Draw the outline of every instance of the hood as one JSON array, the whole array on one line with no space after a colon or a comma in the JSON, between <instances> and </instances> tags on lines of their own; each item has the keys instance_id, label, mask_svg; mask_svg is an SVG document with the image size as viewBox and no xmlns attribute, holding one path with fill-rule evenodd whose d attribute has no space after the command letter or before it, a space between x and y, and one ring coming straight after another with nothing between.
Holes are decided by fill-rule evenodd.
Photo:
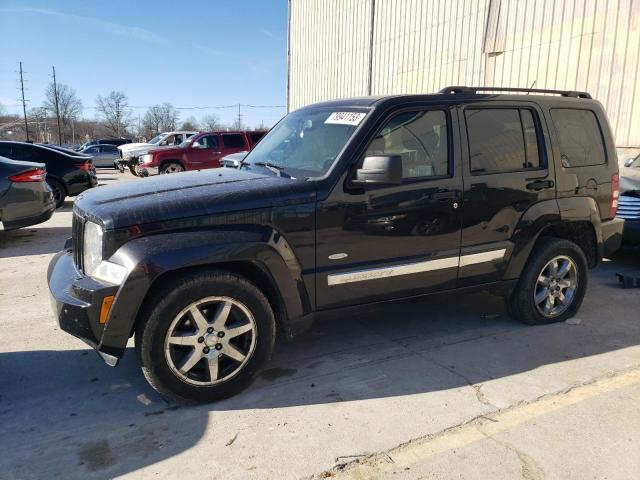
<instances>
[{"instance_id":1,"label":"hood","mask_svg":"<svg viewBox=\"0 0 640 480\"><path fill-rule=\"evenodd\" d=\"M224 168L199 171L183 172L175 174L149 177L134 181L91 189L77 197L74 209L101 222L106 230L126 227L236 211L264 208L297 201L304 202L312 200L315 190L313 183L301 180L294 180L269 174L253 173L248 171Z\"/></svg>"},{"instance_id":2,"label":"hood","mask_svg":"<svg viewBox=\"0 0 640 480\"><path fill-rule=\"evenodd\" d=\"M125 152L126 152L142 147L153 147L154 145L147 143L139 142L137 143L130 143L121 145L117 147L120 151Z\"/></svg>"},{"instance_id":3,"label":"hood","mask_svg":"<svg viewBox=\"0 0 640 480\"><path fill-rule=\"evenodd\" d=\"M628 168L624 167L619 170L620 184L619 182L620 193L622 194L629 191L635 191L640 192L640 168Z\"/></svg>"},{"instance_id":4,"label":"hood","mask_svg":"<svg viewBox=\"0 0 640 480\"><path fill-rule=\"evenodd\" d=\"M185 149L181 147L173 146L168 146L160 147L155 145L150 148L146 149L145 153L152 153L156 154L160 153L170 155L180 155Z\"/></svg>"}]
</instances>

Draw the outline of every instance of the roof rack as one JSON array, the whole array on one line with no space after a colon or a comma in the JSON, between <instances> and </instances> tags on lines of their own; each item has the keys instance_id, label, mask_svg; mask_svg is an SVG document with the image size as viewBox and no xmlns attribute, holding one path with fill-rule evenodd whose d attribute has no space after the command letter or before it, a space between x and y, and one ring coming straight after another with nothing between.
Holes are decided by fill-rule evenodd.
<instances>
[{"instance_id":1,"label":"roof rack","mask_svg":"<svg viewBox=\"0 0 640 480\"><path fill-rule=\"evenodd\" d=\"M439 91L438 93L447 94L475 94L479 92L488 91L522 92L523 93L536 93L555 94L567 97L590 99L592 98L590 94L586 92L563 90L540 89L530 88L500 87L480 87L458 86L447 86Z\"/></svg>"}]
</instances>

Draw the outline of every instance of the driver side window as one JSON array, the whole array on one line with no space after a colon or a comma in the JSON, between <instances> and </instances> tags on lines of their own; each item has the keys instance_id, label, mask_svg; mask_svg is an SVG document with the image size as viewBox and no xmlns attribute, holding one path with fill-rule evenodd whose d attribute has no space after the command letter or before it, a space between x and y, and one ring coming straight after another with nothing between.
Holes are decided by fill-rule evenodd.
<instances>
[{"instance_id":1,"label":"driver side window","mask_svg":"<svg viewBox=\"0 0 640 480\"><path fill-rule=\"evenodd\" d=\"M197 140L200 149L212 149L217 148L217 139L215 135L207 135Z\"/></svg>"},{"instance_id":2,"label":"driver side window","mask_svg":"<svg viewBox=\"0 0 640 480\"><path fill-rule=\"evenodd\" d=\"M367 149L365 156L400 156L402 160L403 179L410 179L447 176L449 172L447 126L446 113L441 110L430 110L426 111L415 111L403 113L394 117L380 130Z\"/></svg>"}]
</instances>

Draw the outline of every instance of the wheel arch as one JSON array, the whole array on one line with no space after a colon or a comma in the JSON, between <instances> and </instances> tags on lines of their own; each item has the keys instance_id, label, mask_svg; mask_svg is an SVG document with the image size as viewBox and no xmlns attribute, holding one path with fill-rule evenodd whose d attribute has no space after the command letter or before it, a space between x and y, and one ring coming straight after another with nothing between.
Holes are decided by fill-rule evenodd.
<instances>
[{"instance_id":1,"label":"wheel arch","mask_svg":"<svg viewBox=\"0 0 640 480\"><path fill-rule=\"evenodd\" d=\"M184 161L178 158L166 158L168 159L161 160L158 165L159 169L162 169L164 165L168 164L169 163L176 163L180 165L186 171L186 167Z\"/></svg>"}]
</instances>

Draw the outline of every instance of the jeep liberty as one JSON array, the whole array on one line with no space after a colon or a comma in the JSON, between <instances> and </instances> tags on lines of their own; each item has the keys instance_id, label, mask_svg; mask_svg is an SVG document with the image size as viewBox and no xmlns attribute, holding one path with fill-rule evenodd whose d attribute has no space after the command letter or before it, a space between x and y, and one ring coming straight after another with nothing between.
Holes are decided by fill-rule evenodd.
<instances>
[{"instance_id":1,"label":"jeep liberty","mask_svg":"<svg viewBox=\"0 0 640 480\"><path fill-rule=\"evenodd\" d=\"M488 290L504 294L511 316L532 325L563 321L575 314L584 299L589 269L620 246L623 221L615 218L618 189L618 166L611 132L602 105L583 92L449 86L436 94L354 98L314 104L287 114L235 168L222 168L161 176L95 189L78 196L73 210L72 237L49 264L48 281L59 326L94 347L108 365L116 366L132 336L145 377L158 392L184 402L208 402L231 396L245 388L270 359L276 334L292 337L308 328L318 313L451 291Z\"/></svg>"}]
</instances>

